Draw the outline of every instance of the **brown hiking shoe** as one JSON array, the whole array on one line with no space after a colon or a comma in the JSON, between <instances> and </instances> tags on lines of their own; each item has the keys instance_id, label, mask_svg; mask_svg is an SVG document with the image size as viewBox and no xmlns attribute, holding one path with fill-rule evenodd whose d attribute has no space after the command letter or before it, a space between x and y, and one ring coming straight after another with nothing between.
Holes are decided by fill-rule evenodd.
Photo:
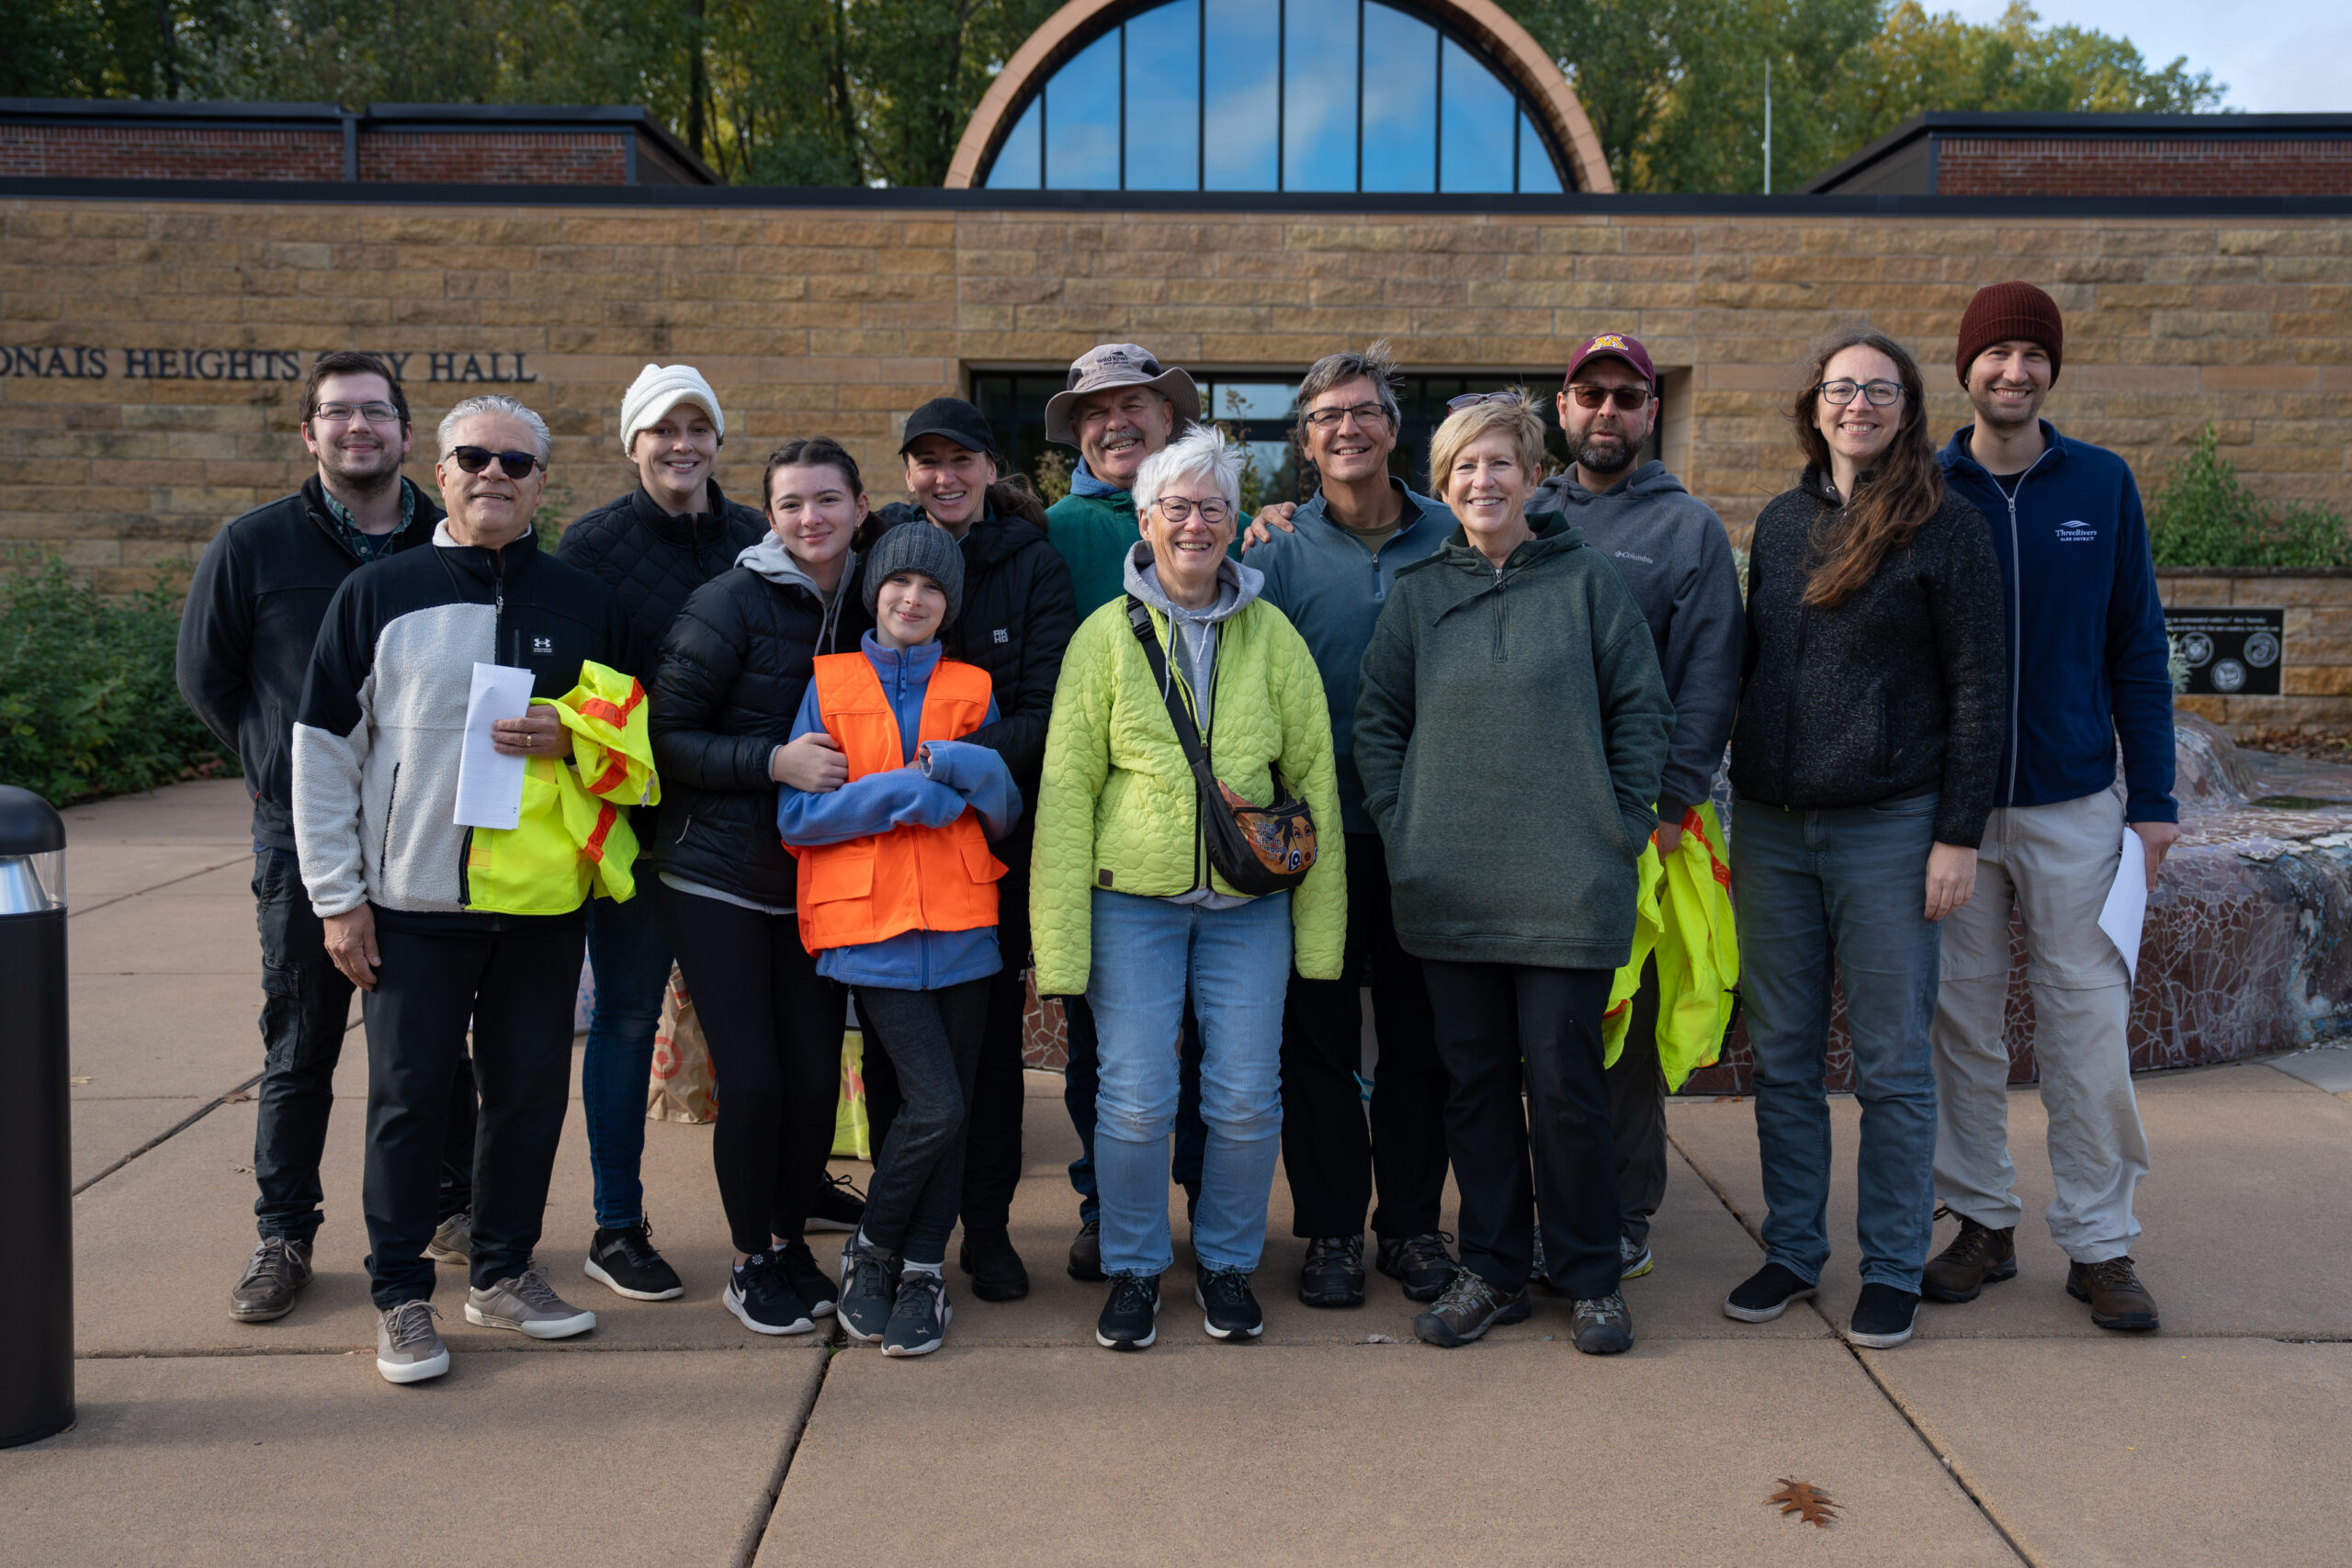
<instances>
[{"instance_id":1,"label":"brown hiking shoe","mask_svg":"<svg viewBox=\"0 0 2352 1568\"><path fill-rule=\"evenodd\" d=\"M2132 1258L2126 1256L2092 1264L2071 1263L2065 1289L2070 1295L2090 1304L2092 1321L2098 1326L2108 1329L2150 1331L2159 1328L2158 1310L2146 1288L2137 1280Z\"/></svg>"},{"instance_id":2,"label":"brown hiking shoe","mask_svg":"<svg viewBox=\"0 0 2352 1568\"><path fill-rule=\"evenodd\" d=\"M1920 1293L1928 1299L1949 1303L1964 1303L1976 1299L1984 1284L2013 1279L2018 1271L2014 1244L2014 1227L1995 1230L1963 1216L1957 1216L1961 1228L1953 1242L1924 1267Z\"/></svg>"}]
</instances>

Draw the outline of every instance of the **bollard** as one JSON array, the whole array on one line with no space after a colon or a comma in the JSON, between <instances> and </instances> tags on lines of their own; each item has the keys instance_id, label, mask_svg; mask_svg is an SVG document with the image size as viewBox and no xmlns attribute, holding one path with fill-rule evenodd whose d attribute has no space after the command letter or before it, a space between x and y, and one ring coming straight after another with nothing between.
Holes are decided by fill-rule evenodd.
<instances>
[{"instance_id":1,"label":"bollard","mask_svg":"<svg viewBox=\"0 0 2352 1568\"><path fill-rule=\"evenodd\" d=\"M72 1235L64 828L59 814L40 797L20 788L0 785L0 1256L9 1259L14 1283L0 1292L0 1346L6 1346L7 1375L0 1380L0 1449L38 1441L63 1430L74 1422Z\"/></svg>"}]
</instances>

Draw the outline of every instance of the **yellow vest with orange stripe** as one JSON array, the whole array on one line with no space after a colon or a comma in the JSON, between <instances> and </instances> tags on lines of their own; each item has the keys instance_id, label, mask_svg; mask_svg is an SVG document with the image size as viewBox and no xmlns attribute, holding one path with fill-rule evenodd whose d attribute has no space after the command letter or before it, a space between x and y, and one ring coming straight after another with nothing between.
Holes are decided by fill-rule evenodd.
<instances>
[{"instance_id":1,"label":"yellow vest with orange stripe","mask_svg":"<svg viewBox=\"0 0 2352 1568\"><path fill-rule=\"evenodd\" d=\"M906 825L838 844L797 848L797 913L804 945L810 953L880 942L911 930L956 932L997 924L997 881L1006 870L991 852L976 812L968 809L944 829ZM814 660L814 678L824 727L842 750L851 781L906 765L899 720L869 660L862 652L820 656ZM942 658L931 674L919 719L920 741L959 739L985 723L991 697L990 678L975 666Z\"/></svg>"},{"instance_id":2,"label":"yellow vest with orange stripe","mask_svg":"<svg viewBox=\"0 0 2352 1568\"><path fill-rule=\"evenodd\" d=\"M622 807L658 804L661 792L651 756L645 693L639 682L593 661L583 661L578 685L562 697L537 705L551 707L571 736L571 756L527 758L520 814L514 829L473 829L469 834L465 882L468 909L523 915L569 914L593 894L623 901L635 894L633 865L639 847Z\"/></svg>"}]
</instances>

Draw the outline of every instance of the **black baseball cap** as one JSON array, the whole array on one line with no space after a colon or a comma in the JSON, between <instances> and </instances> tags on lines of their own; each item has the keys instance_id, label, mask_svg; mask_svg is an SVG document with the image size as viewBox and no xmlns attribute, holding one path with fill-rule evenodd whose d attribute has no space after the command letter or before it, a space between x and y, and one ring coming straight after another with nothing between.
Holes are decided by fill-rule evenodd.
<instances>
[{"instance_id":1,"label":"black baseball cap","mask_svg":"<svg viewBox=\"0 0 2352 1568\"><path fill-rule=\"evenodd\" d=\"M909 417L904 427L899 451L902 457L917 439L930 434L943 436L967 449L996 458L997 447L991 430L980 411L967 400L942 397L926 401Z\"/></svg>"}]
</instances>

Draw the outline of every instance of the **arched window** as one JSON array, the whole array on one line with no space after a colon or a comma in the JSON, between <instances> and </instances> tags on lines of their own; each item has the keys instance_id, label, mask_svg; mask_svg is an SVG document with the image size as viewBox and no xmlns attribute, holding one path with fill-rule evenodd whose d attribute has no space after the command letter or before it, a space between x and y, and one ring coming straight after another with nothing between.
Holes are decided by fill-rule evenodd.
<instances>
[{"instance_id":1,"label":"arched window","mask_svg":"<svg viewBox=\"0 0 2352 1568\"><path fill-rule=\"evenodd\" d=\"M1023 108L980 182L989 188L1252 191L1561 193L1565 163L1519 92L1478 51L1411 6L1375 0L1165 0L1115 22L1067 60Z\"/></svg>"}]
</instances>

